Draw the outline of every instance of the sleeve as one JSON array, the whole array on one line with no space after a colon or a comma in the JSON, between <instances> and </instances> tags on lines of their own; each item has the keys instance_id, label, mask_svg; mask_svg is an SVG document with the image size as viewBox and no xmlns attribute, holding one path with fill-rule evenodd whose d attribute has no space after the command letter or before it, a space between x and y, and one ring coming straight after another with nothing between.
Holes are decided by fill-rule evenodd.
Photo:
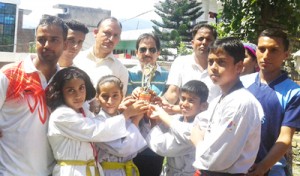
<instances>
[{"instance_id":1,"label":"sleeve","mask_svg":"<svg viewBox=\"0 0 300 176\"><path fill-rule=\"evenodd\" d=\"M114 116L113 118L92 118L88 117L86 118L82 117L82 115L67 107L58 107L50 116L48 134L49 136L59 134L67 137L73 139L88 142L105 142L115 140L123 137L127 134L126 130L125 119L123 115Z\"/></svg>"},{"instance_id":2,"label":"sleeve","mask_svg":"<svg viewBox=\"0 0 300 176\"><path fill-rule=\"evenodd\" d=\"M146 139L149 147L156 153L162 156L171 157L183 156L184 155L196 150L192 144L189 139L190 135L190 132L191 124L179 121L174 119L171 125L173 126L172 129L166 129L162 124L158 125L155 126L150 132Z\"/></svg>"},{"instance_id":3,"label":"sleeve","mask_svg":"<svg viewBox=\"0 0 300 176\"><path fill-rule=\"evenodd\" d=\"M300 105L299 107L300 101L300 88L293 90L296 92L292 92L289 94L293 95L293 96L290 101L289 101L285 110L284 117L282 124L282 126L288 126L294 128L298 131L300 130Z\"/></svg>"},{"instance_id":4,"label":"sleeve","mask_svg":"<svg viewBox=\"0 0 300 176\"><path fill-rule=\"evenodd\" d=\"M255 137L259 139L260 133L260 119L258 110L255 105L248 104L244 105L231 104L227 102L227 103L222 109L222 117L217 125L212 125L210 133L207 131L203 142L199 144L196 148L196 160L194 164L196 168L199 163L203 166L207 167L208 170L224 170L228 168L234 164L238 159L242 155L246 155L244 149L247 143L249 143L249 139L253 139L249 136L254 132L256 133ZM250 145L255 148L248 151L251 155L256 156L259 146L260 140L253 140ZM254 152L254 154L250 152ZM253 162L255 158L254 156Z\"/></svg>"},{"instance_id":5,"label":"sleeve","mask_svg":"<svg viewBox=\"0 0 300 176\"><path fill-rule=\"evenodd\" d=\"M181 87L182 84L181 71L183 68L181 68L182 62L181 64L182 59L178 58L172 63L169 73L168 78L166 84L169 85L174 85L178 87Z\"/></svg>"},{"instance_id":6,"label":"sleeve","mask_svg":"<svg viewBox=\"0 0 300 176\"><path fill-rule=\"evenodd\" d=\"M110 142L102 143L96 143L97 147L98 147L107 152L113 155L120 157L125 157L138 153L141 149L145 148L147 144L145 140L139 131L139 130L135 125L130 122L127 122L127 135L124 137L120 139L115 140Z\"/></svg>"},{"instance_id":7,"label":"sleeve","mask_svg":"<svg viewBox=\"0 0 300 176\"><path fill-rule=\"evenodd\" d=\"M6 98L6 94L9 82L7 78L2 71L1 73L0 71L0 88L1 86L0 91L0 108L1 110Z\"/></svg>"}]
</instances>

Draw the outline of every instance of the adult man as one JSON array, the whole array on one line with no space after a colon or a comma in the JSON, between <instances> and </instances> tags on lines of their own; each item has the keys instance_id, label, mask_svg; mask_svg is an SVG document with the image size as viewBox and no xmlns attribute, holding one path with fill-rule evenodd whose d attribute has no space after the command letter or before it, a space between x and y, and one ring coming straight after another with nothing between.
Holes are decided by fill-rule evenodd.
<instances>
[{"instance_id":1,"label":"adult man","mask_svg":"<svg viewBox=\"0 0 300 176\"><path fill-rule=\"evenodd\" d=\"M199 80L204 82L208 86L209 90L209 95L208 102L221 93L219 87L214 85L208 76L207 69L208 46L217 38L217 33L215 29L211 25L205 24L201 24L197 25L193 28L192 34L193 38L192 43L194 53L192 55L180 57L175 60L172 65L169 74L167 84L169 87L167 91L164 95L164 99L171 104L176 104L179 99L179 90L182 85L191 80Z\"/></svg>"},{"instance_id":2,"label":"adult man","mask_svg":"<svg viewBox=\"0 0 300 176\"><path fill-rule=\"evenodd\" d=\"M151 76L150 88L160 97L165 89L166 81L168 76L168 72L157 64L157 59L160 54L160 42L158 37L152 34L148 33L143 33L145 34L140 35L136 43L136 55L138 58L140 64L130 69L129 70L129 80L128 85L127 94L131 94L134 89L138 87L142 86L142 80L143 72L148 65L152 65L155 71ZM139 169L140 175L147 176L147 175L152 176L159 176L161 172L162 168L163 161L163 157L155 154L149 147L142 152L133 160L136 165ZM140 128L143 136L146 136L150 130L148 120L142 119L140 123Z\"/></svg>"},{"instance_id":3,"label":"adult man","mask_svg":"<svg viewBox=\"0 0 300 176\"><path fill-rule=\"evenodd\" d=\"M160 54L160 42L158 37L152 34L148 33L143 33L145 34L140 35L136 43L136 56L138 57L139 61L140 64L129 69L129 79L127 91L127 95L131 94L133 90L137 87L141 87L142 85L142 81L143 71L146 65L152 65L155 69L154 75L152 76L151 80L151 90L153 90L160 97L165 89L166 82L168 75L168 71L165 69L159 66L156 61Z\"/></svg>"},{"instance_id":4,"label":"adult man","mask_svg":"<svg viewBox=\"0 0 300 176\"><path fill-rule=\"evenodd\" d=\"M289 41L287 37L287 34L280 30L276 29L265 29L260 35L258 39L258 45L256 53L258 64L260 69L259 73L255 73L242 77L243 83L259 101L263 107L265 116L262 121L261 142L259 151L256 159L256 163L249 171L249 176L261 176L267 173L272 166L284 156L291 144L294 132L300 128L300 86L295 83L290 79L288 77L287 73L281 70L281 65L289 57ZM286 174L277 172L276 175L284 175Z\"/></svg>"},{"instance_id":5,"label":"adult man","mask_svg":"<svg viewBox=\"0 0 300 176\"><path fill-rule=\"evenodd\" d=\"M126 91L128 82L128 72L126 68L119 60L114 57L112 52L115 47L118 43L120 39L121 31L122 26L116 18L112 17L102 19L98 24L97 27L94 31L94 36L96 40L94 46L89 49L85 51L80 52L74 60L75 65L85 71L90 77L94 85L96 85L98 81L102 76L109 75L114 75L119 78L124 84L123 92L125 95Z\"/></svg>"},{"instance_id":6,"label":"adult man","mask_svg":"<svg viewBox=\"0 0 300 176\"><path fill-rule=\"evenodd\" d=\"M0 74L0 127L3 135L0 141L0 175L14 175L12 176L35 175L44 176L51 175L54 164L54 158L47 137L47 131L49 112L45 100L45 95L44 90L52 77L58 70L57 62L61 54L66 47L67 26L60 18L51 16L43 16L36 30L36 45L37 55L31 55L20 62L7 65L2 68Z\"/></svg>"},{"instance_id":7,"label":"adult man","mask_svg":"<svg viewBox=\"0 0 300 176\"><path fill-rule=\"evenodd\" d=\"M65 22L69 29L68 28L67 43L67 49L63 51L62 55L60 57L58 62L59 66L63 68L71 66L74 66L73 61L73 60L77 55L81 49L87 33L89 32L88 28L82 23L79 22L75 20L70 20Z\"/></svg>"}]
</instances>

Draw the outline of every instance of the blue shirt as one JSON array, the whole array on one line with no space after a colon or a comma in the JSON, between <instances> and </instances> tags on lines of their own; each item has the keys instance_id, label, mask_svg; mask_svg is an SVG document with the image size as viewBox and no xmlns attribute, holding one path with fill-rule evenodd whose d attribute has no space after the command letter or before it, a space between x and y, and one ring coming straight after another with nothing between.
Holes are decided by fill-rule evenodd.
<instances>
[{"instance_id":1,"label":"blue shirt","mask_svg":"<svg viewBox=\"0 0 300 176\"><path fill-rule=\"evenodd\" d=\"M279 136L281 127L286 126L300 130L300 86L287 77L287 73L283 72L280 76L269 84L264 84L260 82L260 78L258 73L254 73L250 75L247 75L241 78L245 86L258 100L261 104L263 108L265 116L262 121L261 142L260 147L256 161L256 163L262 160L267 154L273 146Z\"/></svg>"},{"instance_id":2,"label":"blue shirt","mask_svg":"<svg viewBox=\"0 0 300 176\"><path fill-rule=\"evenodd\" d=\"M151 89L157 94L155 95L161 96L164 92L166 88L166 83L168 76L168 71L158 65L157 64L157 69L153 78L152 77L151 85ZM135 88L137 87L141 87L142 85L142 70L140 65L128 69L129 75L129 77L127 91L126 95L130 95Z\"/></svg>"}]
</instances>

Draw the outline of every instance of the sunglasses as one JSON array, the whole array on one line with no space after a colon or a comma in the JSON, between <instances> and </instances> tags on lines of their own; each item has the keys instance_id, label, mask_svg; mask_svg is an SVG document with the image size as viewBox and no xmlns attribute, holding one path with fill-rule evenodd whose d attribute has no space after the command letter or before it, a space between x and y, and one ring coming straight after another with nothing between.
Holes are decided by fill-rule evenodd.
<instances>
[{"instance_id":1,"label":"sunglasses","mask_svg":"<svg viewBox=\"0 0 300 176\"><path fill-rule=\"evenodd\" d=\"M142 47L140 48L139 49L140 54L141 53L145 53L148 49L150 53L151 52L153 54L157 52L157 49L155 48L151 48Z\"/></svg>"}]
</instances>

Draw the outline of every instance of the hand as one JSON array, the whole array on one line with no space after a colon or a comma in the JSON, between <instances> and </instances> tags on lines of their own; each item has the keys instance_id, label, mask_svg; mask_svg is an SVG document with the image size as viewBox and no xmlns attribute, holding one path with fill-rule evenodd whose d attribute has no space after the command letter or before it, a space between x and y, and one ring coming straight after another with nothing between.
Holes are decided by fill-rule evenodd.
<instances>
[{"instance_id":1,"label":"hand","mask_svg":"<svg viewBox=\"0 0 300 176\"><path fill-rule=\"evenodd\" d=\"M267 170L266 172L264 168L263 170L263 167L261 163L257 163L259 164L255 164L249 169L247 174L245 175L250 176L264 176L265 173L267 173Z\"/></svg>"},{"instance_id":2,"label":"hand","mask_svg":"<svg viewBox=\"0 0 300 176\"><path fill-rule=\"evenodd\" d=\"M89 105L89 110L95 114L98 114L100 112L100 108L101 108L99 100L96 98L92 100L89 104L90 106Z\"/></svg>"},{"instance_id":3,"label":"hand","mask_svg":"<svg viewBox=\"0 0 300 176\"><path fill-rule=\"evenodd\" d=\"M132 96L128 96L124 98L120 104L118 108L119 111L122 112L126 109L127 109L127 107L133 104L133 103L137 100L132 97Z\"/></svg>"},{"instance_id":4,"label":"hand","mask_svg":"<svg viewBox=\"0 0 300 176\"><path fill-rule=\"evenodd\" d=\"M141 87L136 87L132 92L131 96L136 99L140 98L139 97L139 95L143 90L143 88Z\"/></svg>"},{"instance_id":5,"label":"hand","mask_svg":"<svg viewBox=\"0 0 300 176\"><path fill-rule=\"evenodd\" d=\"M148 109L148 103L145 102L140 100L138 100L136 101L126 108L123 113L126 119L127 119L134 116L146 113Z\"/></svg>"},{"instance_id":6,"label":"hand","mask_svg":"<svg viewBox=\"0 0 300 176\"><path fill-rule=\"evenodd\" d=\"M202 142L204 138L205 132L205 130L202 130L198 124L197 124L193 126L191 130L191 134L190 138L191 142L195 145L193 146L197 146L199 142Z\"/></svg>"}]
</instances>

